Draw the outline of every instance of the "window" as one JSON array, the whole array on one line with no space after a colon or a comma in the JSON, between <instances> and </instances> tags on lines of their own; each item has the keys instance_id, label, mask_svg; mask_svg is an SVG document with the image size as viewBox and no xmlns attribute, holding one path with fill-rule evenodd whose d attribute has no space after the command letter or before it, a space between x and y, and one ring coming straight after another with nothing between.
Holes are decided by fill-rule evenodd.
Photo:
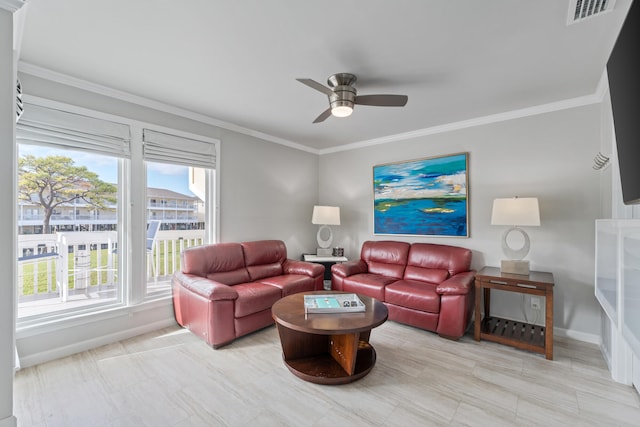
<instances>
[{"instance_id":1,"label":"window","mask_svg":"<svg viewBox=\"0 0 640 427\"><path fill-rule=\"evenodd\" d=\"M122 286L115 252L118 242L117 223L121 214L118 202L121 196L120 168L129 154L129 130L127 126L29 104L17 127L18 153L18 264L17 305L18 319L27 320L60 316L72 311L84 310L122 303ZM98 221L86 213L98 208L110 211L111 215L104 216Z\"/></svg>"},{"instance_id":2,"label":"window","mask_svg":"<svg viewBox=\"0 0 640 427\"><path fill-rule=\"evenodd\" d=\"M170 291L172 273L180 268L180 254L185 248L202 244L206 238L206 230L211 227L206 210L208 195L212 191L211 180L215 163L216 148L213 142L195 139L144 128L143 133L145 168L147 172L147 220L147 296ZM160 224L156 232L155 224ZM182 150L175 150L179 146Z\"/></svg>"},{"instance_id":3,"label":"window","mask_svg":"<svg viewBox=\"0 0 640 427\"><path fill-rule=\"evenodd\" d=\"M17 225L18 325L34 325L112 307L135 305L148 299L170 297L170 277L180 266L180 250L215 240L214 203L215 162L218 141L177 132L156 130L136 122L34 98L34 104L28 103L16 129L19 157ZM146 194L145 215L138 215L129 200L136 194ZM50 175L49 186L39 192L36 169L39 177ZM143 154L142 158L129 154L134 150ZM136 279L146 273L147 279L144 283ZM147 243L140 231L147 228ZM167 150L167 143L175 144Z\"/></svg>"}]
</instances>

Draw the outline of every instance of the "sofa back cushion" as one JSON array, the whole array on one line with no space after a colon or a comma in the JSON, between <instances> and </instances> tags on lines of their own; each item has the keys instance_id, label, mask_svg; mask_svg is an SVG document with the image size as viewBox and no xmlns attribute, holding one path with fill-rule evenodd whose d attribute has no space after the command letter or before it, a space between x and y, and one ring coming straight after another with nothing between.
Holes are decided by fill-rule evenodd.
<instances>
[{"instance_id":1,"label":"sofa back cushion","mask_svg":"<svg viewBox=\"0 0 640 427\"><path fill-rule=\"evenodd\" d=\"M233 285L249 281L249 274L245 267L242 246L238 243L218 243L185 249L182 253L182 272L208 278L228 285Z\"/></svg>"},{"instance_id":2,"label":"sofa back cushion","mask_svg":"<svg viewBox=\"0 0 640 427\"><path fill-rule=\"evenodd\" d=\"M282 265L287 257L287 251L284 242L277 240L264 240L260 241L247 242L241 243L244 253L245 264L251 280L253 281L268 277L278 276L283 274L283 269Z\"/></svg>"},{"instance_id":3,"label":"sofa back cushion","mask_svg":"<svg viewBox=\"0 0 640 427\"><path fill-rule=\"evenodd\" d=\"M438 284L450 277L461 272L469 271L471 263L472 252L468 249L460 247L446 245L423 243L413 243L409 251L407 266L403 279L425 281Z\"/></svg>"},{"instance_id":4,"label":"sofa back cushion","mask_svg":"<svg viewBox=\"0 0 640 427\"><path fill-rule=\"evenodd\" d=\"M388 277L399 279L403 278L405 268L410 247L409 243L394 241L367 241L363 243L361 251L361 258L368 266L369 273L379 274Z\"/></svg>"}]
</instances>

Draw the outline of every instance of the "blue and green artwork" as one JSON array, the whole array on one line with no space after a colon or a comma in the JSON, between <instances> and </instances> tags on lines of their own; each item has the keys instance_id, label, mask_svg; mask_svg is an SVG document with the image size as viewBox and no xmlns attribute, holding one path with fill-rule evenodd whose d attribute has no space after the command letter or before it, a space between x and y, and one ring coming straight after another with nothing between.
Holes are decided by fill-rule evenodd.
<instances>
[{"instance_id":1,"label":"blue and green artwork","mask_svg":"<svg viewBox=\"0 0 640 427\"><path fill-rule=\"evenodd\" d=\"M467 163L467 152L445 156L373 166L374 192L374 234L381 234L450 236L455 237L468 237Z\"/></svg>"}]
</instances>

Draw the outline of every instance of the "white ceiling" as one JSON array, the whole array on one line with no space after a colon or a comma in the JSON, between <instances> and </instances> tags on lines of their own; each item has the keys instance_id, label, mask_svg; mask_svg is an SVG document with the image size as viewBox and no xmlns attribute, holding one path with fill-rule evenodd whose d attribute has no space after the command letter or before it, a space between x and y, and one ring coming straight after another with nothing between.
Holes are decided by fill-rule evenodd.
<instances>
[{"instance_id":1,"label":"white ceiling","mask_svg":"<svg viewBox=\"0 0 640 427\"><path fill-rule=\"evenodd\" d=\"M313 2L296 0L106 0L27 0L19 69L35 66L198 113L228 123L323 152L345 144L373 140L467 120L594 94L631 0L617 0L613 11L567 26L570 0L385 0L327 0ZM319 125L311 123L329 104L326 96L298 82L295 78L311 78L325 85L327 76L339 72L356 73L358 94L390 93L405 94L410 98L405 108L356 106L352 117L341 119L331 117Z\"/></svg>"}]
</instances>

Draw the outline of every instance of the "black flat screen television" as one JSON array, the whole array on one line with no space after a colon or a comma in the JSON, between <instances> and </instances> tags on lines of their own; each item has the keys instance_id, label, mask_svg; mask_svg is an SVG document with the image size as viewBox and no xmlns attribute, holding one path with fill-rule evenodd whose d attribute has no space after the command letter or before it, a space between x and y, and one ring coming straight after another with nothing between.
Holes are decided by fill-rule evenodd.
<instances>
[{"instance_id":1,"label":"black flat screen television","mask_svg":"<svg viewBox=\"0 0 640 427\"><path fill-rule=\"evenodd\" d=\"M607 66L615 132L623 199L624 204L640 204L640 41L640 6L636 0L632 4L608 62Z\"/></svg>"}]
</instances>

